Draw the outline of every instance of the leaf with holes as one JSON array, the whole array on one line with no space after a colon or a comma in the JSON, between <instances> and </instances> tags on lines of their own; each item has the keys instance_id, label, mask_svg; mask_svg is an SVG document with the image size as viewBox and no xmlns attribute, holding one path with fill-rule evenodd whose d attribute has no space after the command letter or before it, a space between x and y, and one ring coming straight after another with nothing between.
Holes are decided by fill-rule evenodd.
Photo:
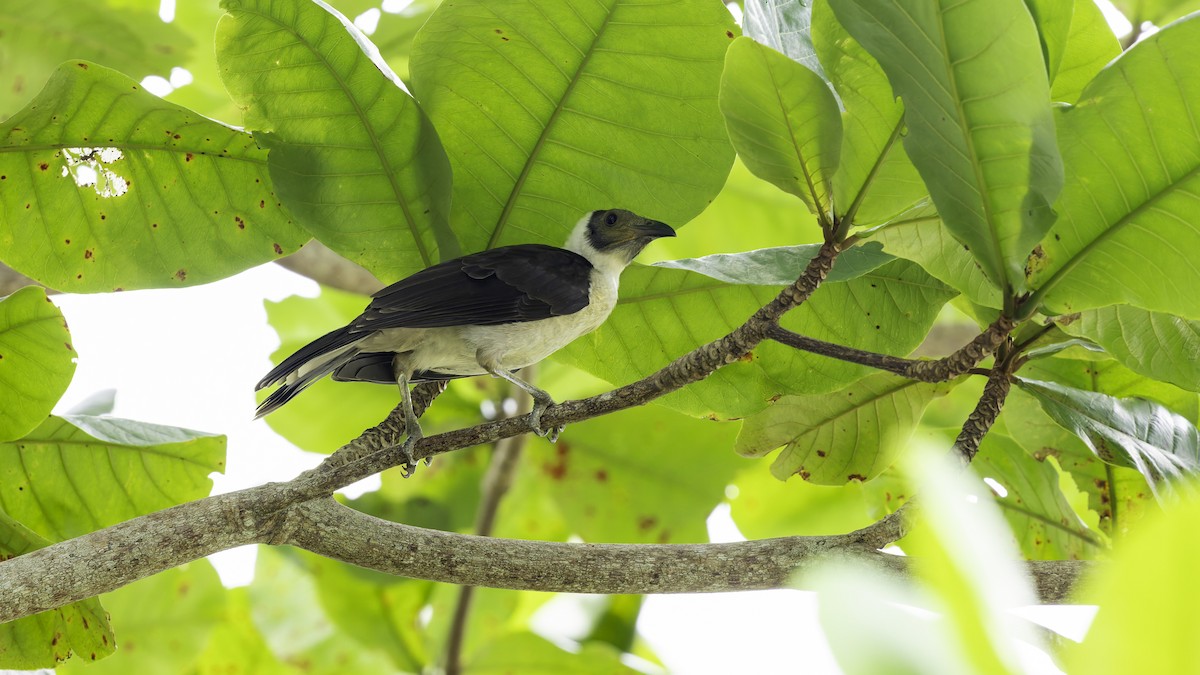
<instances>
[{"instance_id":1,"label":"leaf with holes","mask_svg":"<svg viewBox=\"0 0 1200 675\"><path fill-rule=\"evenodd\" d=\"M1042 243L1043 255L1033 270L1029 285L1037 289L1030 306L1040 301L1049 312L1065 314L1115 304L1125 304L1200 320L1200 271L1192 253L1200 247L1200 125L1200 77L1190 65L1200 60L1200 21L1199 17L1175 23L1134 46L1101 72L1084 90L1077 104L1059 115L1058 136L1069 178L1056 208L1063 215Z\"/></svg>"},{"instance_id":2,"label":"leaf with holes","mask_svg":"<svg viewBox=\"0 0 1200 675\"><path fill-rule=\"evenodd\" d=\"M276 202L266 171L266 152L257 148L250 136L159 99L122 74L92 63L73 61L62 65L36 99L25 109L0 126L0 249L5 263L51 287L75 293L193 285L219 279L293 252L309 238Z\"/></svg>"},{"instance_id":3,"label":"leaf with holes","mask_svg":"<svg viewBox=\"0 0 1200 675\"><path fill-rule=\"evenodd\" d=\"M83 59L104 64L138 80L148 75L166 76L173 66L181 65L193 52L193 41L179 25L164 23L157 15L157 9L126 7L117 10L102 3L81 3L68 0L15 0L0 4L0 97L0 121L5 120L27 103L63 61L70 59Z\"/></svg>"},{"instance_id":4,"label":"leaf with holes","mask_svg":"<svg viewBox=\"0 0 1200 675\"><path fill-rule=\"evenodd\" d=\"M1126 305L1116 305L1083 312L1077 321L1062 325L1063 331L1093 340L1124 365L1145 376L1171 383L1191 391L1200 391L1200 363L1195 356L1200 353L1200 321L1191 321L1164 313L1149 311Z\"/></svg>"},{"instance_id":5,"label":"leaf with holes","mask_svg":"<svg viewBox=\"0 0 1200 675\"><path fill-rule=\"evenodd\" d=\"M245 125L269 151L270 173L281 199L308 231L332 249L370 269L380 279L397 279L458 253L458 245L447 224L450 194L450 167L434 127L366 37L346 19L323 3L280 0L224 0L221 5L228 13L218 24L216 42L220 74L232 96L245 108Z\"/></svg>"},{"instance_id":6,"label":"leaf with holes","mask_svg":"<svg viewBox=\"0 0 1200 675\"><path fill-rule=\"evenodd\" d=\"M76 356L63 315L40 287L30 286L0 300L0 402L0 441L18 438L31 431L45 420L68 386L74 373Z\"/></svg>"},{"instance_id":7,"label":"leaf with holes","mask_svg":"<svg viewBox=\"0 0 1200 675\"><path fill-rule=\"evenodd\" d=\"M779 293L779 287L732 284L687 270L635 265L623 274L620 299L608 321L592 333L582 337L552 357L582 369L615 384L626 384L651 374L686 352L728 334ZM909 261L895 260L845 282L824 284L808 301L785 316L781 325L808 336L894 355L906 355L922 341L940 309L955 293ZM802 352L766 341L743 360L720 369L710 377L655 401L690 415L723 418L746 416L766 408L779 394L816 394L835 390L872 372L868 368ZM798 276L801 266L778 271L778 275Z\"/></svg>"},{"instance_id":8,"label":"leaf with holes","mask_svg":"<svg viewBox=\"0 0 1200 675\"><path fill-rule=\"evenodd\" d=\"M981 441L980 450L970 466L981 477L991 479L1004 490L994 495L995 501L1008 522L1022 554L1028 559L1043 559L1054 560L1091 558L1104 549L1103 540L1080 521L1059 486L1059 472L1048 459L1038 460L1031 456L1013 439L994 430Z\"/></svg>"},{"instance_id":9,"label":"leaf with holes","mask_svg":"<svg viewBox=\"0 0 1200 675\"><path fill-rule=\"evenodd\" d=\"M1104 462L1137 469L1155 487L1170 479L1177 479L1200 472L1200 433L1193 424L1183 417L1154 402L1145 399L1129 398L1120 399L1059 384L1017 378L1018 387L1036 398L1045 412L1061 426L1073 432Z\"/></svg>"},{"instance_id":10,"label":"leaf with holes","mask_svg":"<svg viewBox=\"0 0 1200 675\"><path fill-rule=\"evenodd\" d=\"M84 600L0 625L0 668L23 670L54 667L74 654L85 660L95 661L113 653L115 642L107 614L96 597ZM8 516L4 511L0 509L0 561L48 546L52 543Z\"/></svg>"},{"instance_id":11,"label":"leaf with holes","mask_svg":"<svg viewBox=\"0 0 1200 675\"><path fill-rule=\"evenodd\" d=\"M870 226L889 221L928 199L928 190L906 153L900 138L903 127L903 105L895 96L884 72L877 61L838 23L828 3L820 2L812 7L812 41L830 82L839 96L844 108L841 114L844 132L839 166L833 180L835 210L840 218L850 217L854 226Z\"/></svg>"},{"instance_id":12,"label":"leaf with holes","mask_svg":"<svg viewBox=\"0 0 1200 675\"><path fill-rule=\"evenodd\" d=\"M209 495L213 483L207 474L224 469L225 436L108 417L68 415L51 417L24 438L0 444L0 508L37 533L52 540L65 540L147 513Z\"/></svg>"},{"instance_id":13,"label":"leaf with holes","mask_svg":"<svg viewBox=\"0 0 1200 675\"><path fill-rule=\"evenodd\" d=\"M725 497L725 488L745 462L728 451L737 429L734 425L694 419L673 412L646 407L638 407L568 426L556 445L538 441L527 446L525 461L537 469L572 532L590 542L631 542L654 543L707 541L705 518ZM675 452L646 452L646 448L676 448L686 452L691 459L682 463ZM612 504L622 504L619 513L611 508Z\"/></svg>"},{"instance_id":14,"label":"leaf with holes","mask_svg":"<svg viewBox=\"0 0 1200 675\"><path fill-rule=\"evenodd\" d=\"M953 387L951 383L924 383L885 373L879 373L862 379L843 389L824 395L784 397L762 412L746 419L736 442L737 453L754 457L762 456L781 445L785 446L772 465L771 472L782 481L796 473L805 480L822 485L841 485L851 481L865 482L877 476L891 465L906 445L925 408L934 398L945 394Z\"/></svg>"},{"instance_id":15,"label":"leaf with holes","mask_svg":"<svg viewBox=\"0 0 1200 675\"><path fill-rule=\"evenodd\" d=\"M415 92L438 128L454 169L453 227L467 250L531 241L559 246L584 213L599 208L622 207L680 226L700 212L721 189L734 157L716 101L724 54L737 29L724 5L706 0L610 0L512 1L466 0L442 4L418 34L410 63Z\"/></svg>"},{"instance_id":16,"label":"leaf with holes","mask_svg":"<svg viewBox=\"0 0 1200 675\"><path fill-rule=\"evenodd\" d=\"M814 72L774 50L746 37L740 37L731 44L727 52L719 100L733 146L744 163L756 176L801 199L828 229L832 210L831 179L838 166L842 137L841 119L837 103L827 84Z\"/></svg>"},{"instance_id":17,"label":"leaf with holes","mask_svg":"<svg viewBox=\"0 0 1200 675\"><path fill-rule=\"evenodd\" d=\"M1037 29L1025 5L1017 1L973 0L931 3L926 0L830 0L839 21L879 61L905 105L905 148L924 180L946 228L968 247L992 283L1018 293L1025 288L1025 260L1054 220L1051 206L1062 184L1062 167L1054 137L1054 122L1048 102L1049 86Z\"/></svg>"}]
</instances>

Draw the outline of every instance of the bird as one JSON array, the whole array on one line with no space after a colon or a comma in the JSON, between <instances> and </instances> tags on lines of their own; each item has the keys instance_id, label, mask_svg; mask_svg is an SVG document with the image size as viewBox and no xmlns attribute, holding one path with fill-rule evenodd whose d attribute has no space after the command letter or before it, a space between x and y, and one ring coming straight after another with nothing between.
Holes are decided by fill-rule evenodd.
<instances>
[{"instance_id":1,"label":"bird","mask_svg":"<svg viewBox=\"0 0 1200 675\"><path fill-rule=\"evenodd\" d=\"M647 245L658 238L676 236L675 230L664 223L616 208L588 212L576 223L562 248L530 243L498 247L435 264L376 292L362 314L345 326L329 332L296 351L268 373L256 385L256 391L282 383L256 409L255 420L273 412L327 374L340 382L361 381L399 385L407 436L401 450L408 466L413 468L412 448L423 436L412 402L409 385L489 374L505 380L529 393L534 401L529 419L531 430L554 441L562 428L543 429L540 416L555 401L547 392L517 377L516 371L536 363L604 323L616 304L620 274Z\"/></svg>"}]
</instances>

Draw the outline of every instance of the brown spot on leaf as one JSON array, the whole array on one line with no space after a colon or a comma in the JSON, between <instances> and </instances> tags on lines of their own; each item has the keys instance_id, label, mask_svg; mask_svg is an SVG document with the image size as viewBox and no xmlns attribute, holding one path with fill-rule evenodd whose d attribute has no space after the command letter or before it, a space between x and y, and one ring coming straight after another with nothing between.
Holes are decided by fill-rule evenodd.
<instances>
[{"instance_id":1,"label":"brown spot on leaf","mask_svg":"<svg viewBox=\"0 0 1200 675\"><path fill-rule=\"evenodd\" d=\"M87 259L92 259L93 257L93 251L90 249L86 249L84 254L84 258Z\"/></svg>"},{"instance_id":2,"label":"brown spot on leaf","mask_svg":"<svg viewBox=\"0 0 1200 675\"><path fill-rule=\"evenodd\" d=\"M562 480L565 476L567 472L567 457L569 453L570 446L561 440L556 443L556 461L551 463L543 463L543 471L554 480Z\"/></svg>"},{"instance_id":3,"label":"brown spot on leaf","mask_svg":"<svg viewBox=\"0 0 1200 675\"><path fill-rule=\"evenodd\" d=\"M181 135L177 133L172 135L172 138L177 140L180 139L181 139Z\"/></svg>"},{"instance_id":4,"label":"brown spot on leaf","mask_svg":"<svg viewBox=\"0 0 1200 675\"><path fill-rule=\"evenodd\" d=\"M158 223L154 222L156 223L152 223L152 228L155 229L159 227Z\"/></svg>"},{"instance_id":5,"label":"brown spot on leaf","mask_svg":"<svg viewBox=\"0 0 1200 675\"><path fill-rule=\"evenodd\" d=\"M65 239L64 241L65 245L69 245L71 244L71 240L69 239Z\"/></svg>"},{"instance_id":6,"label":"brown spot on leaf","mask_svg":"<svg viewBox=\"0 0 1200 675\"><path fill-rule=\"evenodd\" d=\"M273 246L274 250L277 255L281 255L283 254L283 250L281 246L277 243L274 243Z\"/></svg>"},{"instance_id":7,"label":"brown spot on leaf","mask_svg":"<svg viewBox=\"0 0 1200 675\"><path fill-rule=\"evenodd\" d=\"M185 162L191 162L194 156L193 153L189 152L185 154ZM175 137L178 138L178 136Z\"/></svg>"},{"instance_id":8,"label":"brown spot on leaf","mask_svg":"<svg viewBox=\"0 0 1200 675\"><path fill-rule=\"evenodd\" d=\"M80 62L77 62L77 66L82 69L86 70L89 68L88 64Z\"/></svg>"},{"instance_id":9,"label":"brown spot on leaf","mask_svg":"<svg viewBox=\"0 0 1200 675\"><path fill-rule=\"evenodd\" d=\"M816 452L817 456L823 458L827 456L827 453L823 450L817 450Z\"/></svg>"},{"instance_id":10,"label":"brown spot on leaf","mask_svg":"<svg viewBox=\"0 0 1200 675\"><path fill-rule=\"evenodd\" d=\"M846 477L848 481L852 481L865 482L867 479L865 475L857 474L850 474Z\"/></svg>"},{"instance_id":11,"label":"brown spot on leaf","mask_svg":"<svg viewBox=\"0 0 1200 675\"><path fill-rule=\"evenodd\" d=\"M49 165L47 165L49 164L44 162L39 164L39 168L42 172L47 170Z\"/></svg>"},{"instance_id":12,"label":"brown spot on leaf","mask_svg":"<svg viewBox=\"0 0 1200 675\"><path fill-rule=\"evenodd\" d=\"M725 34L726 34L727 38L732 39L735 37L734 33L731 31L727 30Z\"/></svg>"},{"instance_id":13,"label":"brown spot on leaf","mask_svg":"<svg viewBox=\"0 0 1200 675\"><path fill-rule=\"evenodd\" d=\"M81 616L82 626L83 624L84 629L86 629L90 628L88 621L86 617L87 616Z\"/></svg>"},{"instance_id":14,"label":"brown spot on leaf","mask_svg":"<svg viewBox=\"0 0 1200 675\"><path fill-rule=\"evenodd\" d=\"M72 344L68 342L64 342L64 346L70 351L74 351Z\"/></svg>"},{"instance_id":15,"label":"brown spot on leaf","mask_svg":"<svg viewBox=\"0 0 1200 675\"><path fill-rule=\"evenodd\" d=\"M797 471L798 475L800 475L803 480L808 480L810 477L810 472L802 468Z\"/></svg>"},{"instance_id":16,"label":"brown spot on leaf","mask_svg":"<svg viewBox=\"0 0 1200 675\"><path fill-rule=\"evenodd\" d=\"M187 273L185 269L179 269L174 276L181 281L186 280Z\"/></svg>"},{"instance_id":17,"label":"brown spot on leaf","mask_svg":"<svg viewBox=\"0 0 1200 675\"><path fill-rule=\"evenodd\" d=\"M265 200L260 200L259 207L260 205L260 209L263 208L265 208Z\"/></svg>"},{"instance_id":18,"label":"brown spot on leaf","mask_svg":"<svg viewBox=\"0 0 1200 675\"><path fill-rule=\"evenodd\" d=\"M244 230L246 226L244 221L240 216L235 216L234 219L237 225L238 229Z\"/></svg>"},{"instance_id":19,"label":"brown spot on leaf","mask_svg":"<svg viewBox=\"0 0 1200 675\"><path fill-rule=\"evenodd\" d=\"M595 477L597 481L602 482L607 482L608 478L607 470L601 469L595 472Z\"/></svg>"},{"instance_id":20,"label":"brown spot on leaf","mask_svg":"<svg viewBox=\"0 0 1200 675\"><path fill-rule=\"evenodd\" d=\"M748 352L737 359L740 361L745 362L750 363L748 362L753 362L754 358L755 358L753 352Z\"/></svg>"},{"instance_id":21,"label":"brown spot on leaf","mask_svg":"<svg viewBox=\"0 0 1200 675\"><path fill-rule=\"evenodd\" d=\"M637 525L640 531L648 531L654 528L657 524L657 518L653 516L643 516L638 519Z\"/></svg>"}]
</instances>

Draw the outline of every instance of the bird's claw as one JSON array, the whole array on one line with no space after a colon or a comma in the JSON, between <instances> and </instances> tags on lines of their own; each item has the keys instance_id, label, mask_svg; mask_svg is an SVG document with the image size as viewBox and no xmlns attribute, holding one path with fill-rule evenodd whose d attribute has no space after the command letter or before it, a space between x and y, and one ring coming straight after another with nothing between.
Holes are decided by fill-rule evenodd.
<instances>
[{"instance_id":1,"label":"bird's claw","mask_svg":"<svg viewBox=\"0 0 1200 675\"><path fill-rule=\"evenodd\" d=\"M543 413L548 407L554 403L552 399L547 401L536 401L529 417L529 422L531 430L537 435L545 438L552 443L556 442L560 434L565 427L562 425L553 426L549 428L544 428L541 424L541 417Z\"/></svg>"},{"instance_id":2,"label":"bird's claw","mask_svg":"<svg viewBox=\"0 0 1200 675\"><path fill-rule=\"evenodd\" d=\"M404 461L400 466L404 478L411 477L415 472L419 462L414 457L413 452L416 442L420 440L423 436L423 434L418 426L413 432L409 434L400 447L400 452ZM426 458L426 465L428 465L430 458Z\"/></svg>"}]
</instances>

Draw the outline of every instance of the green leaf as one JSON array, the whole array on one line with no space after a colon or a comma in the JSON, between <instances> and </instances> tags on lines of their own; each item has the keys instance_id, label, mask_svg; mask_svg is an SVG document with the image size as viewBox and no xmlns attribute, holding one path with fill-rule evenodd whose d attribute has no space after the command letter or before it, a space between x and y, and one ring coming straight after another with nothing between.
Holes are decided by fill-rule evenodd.
<instances>
[{"instance_id":1,"label":"green leaf","mask_svg":"<svg viewBox=\"0 0 1200 675\"><path fill-rule=\"evenodd\" d=\"M635 675L640 672L621 663L620 652L608 645L594 642L582 645L577 653L568 652L539 636L532 633L513 633L496 640L482 648L464 664L464 672L481 675L502 675L519 672L523 675L558 675L565 673L584 675Z\"/></svg>"},{"instance_id":2,"label":"green leaf","mask_svg":"<svg viewBox=\"0 0 1200 675\"><path fill-rule=\"evenodd\" d=\"M1064 2L1060 0L1024 0L1025 5L1035 22L1049 79L1053 81L1060 68L1069 34L1075 9L1074 2Z\"/></svg>"},{"instance_id":3,"label":"green leaf","mask_svg":"<svg viewBox=\"0 0 1200 675\"><path fill-rule=\"evenodd\" d=\"M1086 580L1087 584L1076 594L1080 602L1097 605L1099 609L1084 641L1068 653L1069 670L1074 673L1125 672L1182 673L1195 671L1200 661L1200 645L1193 639L1200 629L1200 619L1194 609L1200 601L1200 587L1194 581L1200 560L1200 541L1189 535L1200 520L1200 500L1194 498L1164 510L1160 517L1148 522L1119 546L1114 556Z\"/></svg>"},{"instance_id":4,"label":"green leaf","mask_svg":"<svg viewBox=\"0 0 1200 675\"><path fill-rule=\"evenodd\" d=\"M823 77L822 67L813 45L812 28L813 3L806 0L745 0L744 5L743 22L745 35L783 54Z\"/></svg>"},{"instance_id":5,"label":"green leaf","mask_svg":"<svg viewBox=\"0 0 1200 675\"><path fill-rule=\"evenodd\" d=\"M778 288L728 284L693 272L635 265L624 273L620 300L608 322L558 353L555 357L615 384L628 383L653 373L680 355L730 332L778 294ZM826 283L806 303L783 318L783 326L809 336L894 355L906 355L924 339L940 308L954 293L909 262L896 260L844 283ZM694 416L741 417L762 410L779 394L812 394L833 391L871 372L867 368L801 352L773 343L762 343L748 358L719 370L710 377L655 402Z\"/></svg>"},{"instance_id":6,"label":"green leaf","mask_svg":"<svg viewBox=\"0 0 1200 675\"><path fill-rule=\"evenodd\" d=\"M1054 139L1054 122L1047 103L1049 88L1036 28L1024 4L1015 1L969 0L961 2L830 0L840 21L884 67L896 94L905 99L906 150L925 181L946 227L968 247L992 283L1018 293L1024 289L1025 259L1054 220L1050 206L1062 185L1062 169Z\"/></svg>"},{"instance_id":7,"label":"green leaf","mask_svg":"<svg viewBox=\"0 0 1200 675\"><path fill-rule=\"evenodd\" d=\"M994 499L1009 525L1023 556L1028 559L1043 559L1054 560L1092 558L1101 550L1101 539L1081 521L1059 486L1059 473L1049 458L1038 460L1028 454L1015 440L994 430L985 437L971 466L980 477L993 480L1003 488L1004 494L994 494Z\"/></svg>"},{"instance_id":8,"label":"green leaf","mask_svg":"<svg viewBox=\"0 0 1200 675\"><path fill-rule=\"evenodd\" d=\"M1164 313L1148 311L1126 305L1117 305L1083 312L1077 321L1060 325L1068 333L1089 338L1101 346L1125 366L1147 377L1168 382L1191 391L1200 391L1200 364L1195 357L1200 351L1200 321L1191 321Z\"/></svg>"},{"instance_id":9,"label":"green leaf","mask_svg":"<svg viewBox=\"0 0 1200 675\"><path fill-rule=\"evenodd\" d=\"M303 665L302 672L308 675L340 675L346 673L392 673L396 671L378 645L364 645L331 623L320 602L313 577L280 548L261 546L258 550L255 578L248 590L252 619L273 654L286 663Z\"/></svg>"},{"instance_id":10,"label":"green leaf","mask_svg":"<svg viewBox=\"0 0 1200 675\"><path fill-rule=\"evenodd\" d=\"M0 444L0 508L41 535L57 541L74 537L144 514L209 495L212 483L207 474L224 469L225 437L182 429L115 418L68 415L51 417L25 437Z\"/></svg>"},{"instance_id":11,"label":"green leaf","mask_svg":"<svg viewBox=\"0 0 1200 675\"><path fill-rule=\"evenodd\" d=\"M916 262L932 276L961 292L970 301L986 307L1000 308L1003 302L1001 293L985 276L982 269L963 244L955 239L936 215L918 215L914 214L859 235L881 243L887 253Z\"/></svg>"},{"instance_id":12,"label":"green leaf","mask_svg":"<svg viewBox=\"0 0 1200 675\"><path fill-rule=\"evenodd\" d=\"M732 484L735 489L729 499L731 516L742 534L752 540L795 535L821 535L850 532L869 525L872 521L867 514L863 486L857 482L835 486L816 485L800 479L781 481L772 475L766 461L756 463L740 472Z\"/></svg>"},{"instance_id":13,"label":"green leaf","mask_svg":"<svg viewBox=\"0 0 1200 675\"><path fill-rule=\"evenodd\" d=\"M1040 301L1050 313L1070 313L1113 304L1126 304L1200 320L1200 295L1192 291L1200 282L1200 270L1194 264L1192 252L1200 246L1195 196L1200 190L1200 80L1187 65L1200 59L1200 20L1190 19L1171 25L1130 49L1105 69L1084 89L1078 104L1059 115L1058 131L1068 179L1056 208L1063 216L1042 243L1043 255L1032 271L1030 286L1038 289L1027 305L1032 308Z\"/></svg>"},{"instance_id":14,"label":"green leaf","mask_svg":"<svg viewBox=\"0 0 1200 675\"><path fill-rule=\"evenodd\" d=\"M1076 102L1085 87L1104 67L1121 53L1120 44L1095 0L1075 0L1070 29L1060 63L1052 82L1051 100L1071 103Z\"/></svg>"},{"instance_id":15,"label":"green leaf","mask_svg":"<svg viewBox=\"0 0 1200 675\"><path fill-rule=\"evenodd\" d=\"M28 101L63 60L84 59L100 63L138 79L151 74L166 75L173 66L181 65L192 51L193 40L176 25L164 24L154 11L127 8L117 11L100 3L81 3L68 0L12 0L0 6L0 114L0 121L5 120Z\"/></svg>"},{"instance_id":16,"label":"green leaf","mask_svg":"<svg viewBox=\"0 0 1200 675\"><path fill-rule=\"evenodd\" d=\"M1113 0L1113 4L1126 16L1136 28L1140 23L1148 21L1161 26L1174 19L1200 8L1200 3L1195 0Z\"/></svg>"},{"instance_id":17,"label":"green leaf","mask_svg":"<svg viewBox=\"0 0 1200 675\"><path fill-rule=\"evenodd\" d=\"M833 180L835 210L840 217L850 217L854 226L868 226L885 222L909 210L927 197L928 192L899 139L903 124L903 105L895 96L884 72L877 61L838 23L828 3L820 2L813 6L812 40L830 81L839 95L844 108L841 119L844 130L840 163Z\"/></svg>"},{"instance_id":18,"label":"green leaf","mask_svg":"<svg viewBox=\"0 0 1200 675\"><path fill-rule=\"evenodd\" d=\"M180 567L170 569L102 596L105 604L112 616L112 621L119 644L116 654L99 663L74 660L60 666L56 672L69 674L86 673L91 675L186 672L204 650L211 632L223 616L226 592L208 560L199 560Z\"/></svg>"},{"instance_id":19,"label":"green leaf","mask_svg":"<svg viewBox=\"0 0 1200 675\"><path fill-rule=\"evenodd\" d=\"M74 61L61 65L39 96L25 109L0 126L0 187L7 195L0 210L0 249L7 264L51 287L74 293L153 287L178 287L214 281L294 251L308 239L277 203L266 174L266 154L245 134L159 99L122 74L88 62Z\"/></svg>"},{"instance_id":20,"label":"green leaf","mask_svg":"<svg viewBox=\"0 0 1200 675\"><path fill-rule=\"evenodd\" d=\"M1089 359L1093 354L1086 352L1080 357L1061 356L1036 360L1022 367L1021 374L1029 379L1053 381L1079 389L1097 392L1120 398L1128 397L1147 398L1159 403L1191 420L1200 419L1200 403L1194 393L1181 389L1170 384L1143 376L1110 359L1101 360Z\"/></svg>"},{"instance_id":21,"label":"green leaf","mask_svg":"<svg viewBox=\"0 0 1200 675\"><path fill-rule=\"evenodd\" d=\"M364 35L328 6L311 2L274 2L270 0L223 0L227 14L218 25L216 43L221 76L232 95L245 109L245 124L269 151L270 174L281 198L298 220L320 241L386 280L404 277L448 257L459 254L447 222L450 194L450 166L432 125Z\"/></svg>"},{"instance_id":22,"label":"green leaf","mask_svg":"<svg viewBox=\"0 0 1200 675\"><path fill-rule=\"evenodd\" d=\"M1102 461L1136 469L1154 486L1158 482L1194 473L1200 469L1200 433L1188 420L1149 400L1130 398L1122 399L1052 383L1018 378L1017 385L1038 399L1046 413L1060 425L1076 434Z\"/></svg>"},{"instance_id":23,"label":"green leaf","mask_svg":"<svg viewBox=\"0 0 1200 675\"><path fill-rule=\"evenodd\" d=\"M57 307L49 301L43 289L34 285L20 289L6 298L0 298L0 402L0 440L9 440L20 437L31 431L45 420L69 384L75 370L76 353L71 344L66 322Z\"/></svg>"},{"instance_id":24,"label":"green leaf","mask_svg":"<svg viewBox=\"0 0 1200 675\"><path fill-rule=\"evenodd\" d=\"M697 542L707 540L706 517L724 497L725 487L744 462L729 452L737 429L732 425L693 419L656 407L641 407L568 426L555 446L541 441L530 443L524 461L539 472L573 532L590 542ZM645 448L674 449L661 452L645 452ZM621 511L613 511L611 504L622 504Z\"/></svg>"},{"instance_id":25,"label":"green leaf","mask_svg":"<svg viewBox=\"0 0 1200 675\"><path fill-rule=\"evenodd\" d=\"M467 0L442 4L417 36L411 63L415 91L438 128L455 170L453 228L467 250L531 241L560 245L579 219L590 210L617 206L682 226L704 208L721 189L733 157L716 99L724 54L737 29L724 5L704 0L664 2L564 0L560 2Z\"/></svg>"},{"instance_id":26,"label":"green leaf","mask_svg":"<svg viewBox=\"0 0 1200 675\"><path fill-rule=\"evenodd\" d=\"M273 654L255 625L251 616L247 588L228 588L225 615L223 620L215 626L205 650L196 660L195 667L197 675L301 675L305 672L296 664L285 664Z\"/></svg>"},{"instance_id":27,"label":"green leaf","mask_svg":"<svg viewBox=\"0 0 1200 675\"><path fill-rule=\"evenodd\" d=\"M1010 428L1021 430L1012 436L1035 460L1042 461L1053 457L1086 496L1088 509L1098 514L1099 530L1115 540L1133 529L1147 512L1157 508L1153 495L1144 477L1135 470L1108 464L1098 459L1086 444L1071 432L1061 427L1048 416L1034 397L1015 388L1007 400L1000 420Z\"/></svg>"},{"instance_id":28,"label":"green leaf","mask_svg":"<svg viewBox=\"0 0 1200 675\"><path fill-rule=\"evenodd\" d=\"M84 600L0 625L0 668L26 670L41 668L51 668L75 654L84 660L94 661L113 653L115 642L107 614L96 597ZM8 516L4 511L0 510L0 561L47 546L52 543Z\"/></svg>"},{"instance_id":29,"label":"green leaf","mask_svg":"<svg viewBox=\"0 0 1200 675\"><path fill-rule=\"evenodd\" d=\"M762 412L746 419L737 440L736 451L745 456L761 456L782 445L787 444L771 466L772 473L782 481L797 473L805 480L822 485L839 485L853 481L866 482L889 467L905 447L925 408L933 398L945 394L951 387L950 383L928 384L886 373L879 373L862 379L843 389L825 395L784 397Z\"/></svg>"},{"instance_id":30,"label":"green leaf","mask_svg":"<svg viewBox=\"0 0 1200 675\"><path fill-rule=\"evenodd\" d=\"M719 101L733 147L755 175L800 198L827 228L833 207L830 181L838 166L842 137L841 120L837 102L825 81L814 72L774 50L745 37L734 40L727 51Z\"/></svg>"},{"instance_id":31,"label":"green leaf","mask_svg":"<svg viewBox=\"0 0 1200 675\"><path fill-rule=\"evenodd\" d=\"M655 267L685 270L699 273L716 280L733 284L754 285L788 285L795 281L798 270L802 270L819 251L820 244L804 245L772 248L726 254L715 254L693 259L672 260L654 263ZM893 257L883 252L881 246L868 244L853 247L840 254L836 265L826 278L826 282L848 281L870 272L891 261Z\"/></svg>"}]
</instances>

